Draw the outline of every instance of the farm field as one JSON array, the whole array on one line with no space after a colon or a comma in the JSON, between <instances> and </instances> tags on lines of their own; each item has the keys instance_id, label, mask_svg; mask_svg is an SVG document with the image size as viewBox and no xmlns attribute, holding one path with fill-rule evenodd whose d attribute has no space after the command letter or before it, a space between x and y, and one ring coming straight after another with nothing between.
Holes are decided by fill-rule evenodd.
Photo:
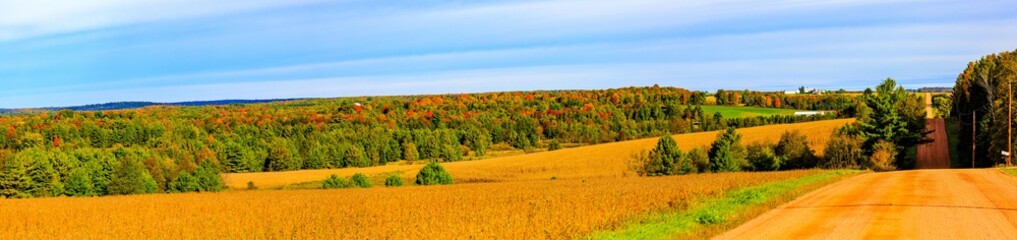
<instances>
[{"instance_id":1,"label":"farm field","mask_svg":"<svg viewBox=\"0 0 1017 240\"><path fill-rule=\"evenodd\" d=\"M628 161L633 153L652 148L657 142L657 138L645 139L565 149L554 151L482 160L447 163L443 164L458 183L483 182L497 182L556 179L583 179L627 176L632 174L628 168ZM411 180L423 165L403 165L398 163L393 165L365 168L310 170L283 172L238 173L224 174L223 179L228 187L236 189L244 189L250 181L260 188L271 188L322 180L332 174L346 176L361 173L371 176L390 174L400 174L405 180ZM817 154L822 155L827 140L832 132L855 119L843 119L792 124L775 125L738 129L744 143L761 142L776 142L781 134L790 130L798 130L807 134L810 146L815 150ZM697 133L673 135L683 152L698 147L705 148L714 140L719 132L703 132Z\"/></svg>"},{"instance_id":2,"label":"farm field","mask_svg":"<svg viewBox=\"0 0 1017 240\"><path fill-rule=\"evenodd\" d=\"M953 239L1017 239L1017 212L1012 210L1017 208L1017 178L995 169L978 169L974 170L922 170L864 174L828 186L793 201L716 238L717 239Z\"/></svg>"},{"instance_id":3,"label":"farm field","mask_svg":"<svg viewBox=\"0 0 1017 240\"><path fill-rule=\"evenodd\" d=\"M763 116L784 115L791 115L800 110L773 108L751 107L732 106L714 105L702 105L701 107L705 113L709 114L720 113L725 118L739 118Z\"/></svg>"},{"instance_id":4,"label":"farm field","mask_svg":"<svg viewBox=\"0 0 1017 240\"><path fill-rule=\"evenodd\" d=\"M217 193L127 196L88 198L0 199L0 215L9 216L0 227L0 239L321 239L411 239L423 236L434 239L525 239L529 238L570 239L598 230L621 228L626 221L658 213L684 210L697 200L716 196L734 189L776 181L794 179L826 172L818 169L780 172L706 174L649 178L607 178L583 180L529 181L441 186L329 190L249 191Z\"/></svg>"}]
</instances>

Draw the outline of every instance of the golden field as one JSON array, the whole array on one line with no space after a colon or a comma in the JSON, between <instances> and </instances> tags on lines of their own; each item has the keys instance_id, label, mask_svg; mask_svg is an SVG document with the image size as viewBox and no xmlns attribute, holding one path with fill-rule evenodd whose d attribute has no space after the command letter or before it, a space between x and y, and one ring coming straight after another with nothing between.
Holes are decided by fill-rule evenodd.
<instances>
[{"instance_id":1,"label":"golden field","mask_svg":"<svg viewBox=\"0 0 1017 240\"><path fill-rule=\"evenodd\" d=\"M780 172L707 174L649 178L604 178L584 180L524 181L443 186L328 190L260 191L239 191L219 193L127 196L88 198L0 199L0 216L4 216L4 223L0 225L0 239L352 239L527 239L531 238L570 239L598 230L619 228L627 221L660 211L680 210L699 199L718 195L735 188L800 177L823 172L819 170Z\"/></svg>"},{"instance_id":2,"label":"golden field","mask_svg":"<svg viewBox=\"0 0 1017 240\"><path fill-rule=\"evenodd\" d=\"M636 140L572 148L555 151L471 161L447 163L443 164L458 183L481 182L499 182L537 180L546 180L554 177L558 179L585 179L628 176L632 174L627 165L631 155L641 150L649 150L656 144L657 138ZM315 181L320 181L332 174L343 176L350 176L356 173L362 173L368 176L399 172L404 179L411 181L424 165L405 165L398 163L392 165L366 168L309 170L286 172L273 172L224 174L224 180L229 188L245 189L248 182L254 182L257 187L270 188ZM737 131L743 135L742 143L762 142L775 143L785 131L798 130L807 135L811 147L821 156L827 140L834 130L846 124L854 122L854 118L803 123L774 125L740 129ZM696 147L708 148L719 132L708 132L673 135L679 146L686 151Z\"/></svg>"}]
</instances>

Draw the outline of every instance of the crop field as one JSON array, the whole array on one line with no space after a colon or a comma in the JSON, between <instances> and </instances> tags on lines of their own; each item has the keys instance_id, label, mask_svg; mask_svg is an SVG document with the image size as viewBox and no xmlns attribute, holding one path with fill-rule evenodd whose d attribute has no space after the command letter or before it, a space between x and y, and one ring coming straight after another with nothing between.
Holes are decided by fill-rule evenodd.
<instances>
[{"instance_id":1,"label":"crop field","mask_svg":"<svg viewBox=\"0 0 1017 240\"><path fill-rule=\"evenodd\" d=\"M565 149L554 151L484 160L447 163L442 165L455 177L456 182L497 182L556 179L583 179L626 176L632 174L628 168L628 161L633 153L652 148L657 142L656 138L629 141ZM400 174L405 179L410 180L423 165L406 165L398 164L366 168L310 170L283 172L269 172L226 174L223 179L229 187L237 189L246 188L248 182L253 182L257 187L269 188L322 180L332 174L349 176L359 172L370 176L388 174ZM776 125L739 129L738 132L743 135L742 143L763 142L775 143L785 131L798 130L807 135L810 146L821 156L827 140L836 129L855 120L843 119L793 124ZM719 132L703 132L698 133L674 135L675 139L682 150L687 151L693 148L707 148L715 138Z\"/></svg>"},{"instance_id":2,"label":"crop field","mask_svg":"<svg viewBox=\"0 0 1017 240\"><path fill-rule=\"evenodd\" d=\"M824 173L819 169L781 172L707 174L649 178L609 178L582 180L529 181L441 186L328 190L261 191L240 191L220 193L127 196L92 198L0 199L0 215L5 216L4 224L0 224L0 239L240 239L414 239L423 236L432 239L523 239L531 238L572 239L599 230L609 230L623 227L626 221L665 211L681 211L697 200L716 196L733 189Z\"/></svg>"},{"instance_id":3,"label":"crop field","mask_svg":"<svg viewBox=\"0 0 1017 240\"><path fill-rule=\"evenodd\" d=\"M726 106L718 105L702 105L701 107L705 113L710 114L719 112L725 118L739 118L763 116L784 115L792 115L799 110L789 109L772 108L752 107Z\"/></svg>"}]
</instances>

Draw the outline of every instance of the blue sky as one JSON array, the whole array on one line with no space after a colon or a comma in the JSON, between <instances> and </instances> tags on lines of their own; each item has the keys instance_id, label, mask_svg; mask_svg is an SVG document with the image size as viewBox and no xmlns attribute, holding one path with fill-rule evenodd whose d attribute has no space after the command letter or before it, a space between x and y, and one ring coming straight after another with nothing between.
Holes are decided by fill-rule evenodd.
<instances>
[{"instance_id":1,"label":"blue sky","mask_svg":"<svg viewBox=\"0 0 1017 240\"><path fill-rule=\"evenodd\" d=\"M888 0L796 1L730 1L620 0L482 1L324 1L304 0L266 1L144 0L40 1L0 0L0 108L61 106L120 101L174 101L448 93L548 89L588 89L660 84L700 90L731 89L783 90L805 87L862 89L890 76L909 87L950 85L967 63L989 53L1017 49L1017 1L904 1Z\"/></svg>"}]
</instances>

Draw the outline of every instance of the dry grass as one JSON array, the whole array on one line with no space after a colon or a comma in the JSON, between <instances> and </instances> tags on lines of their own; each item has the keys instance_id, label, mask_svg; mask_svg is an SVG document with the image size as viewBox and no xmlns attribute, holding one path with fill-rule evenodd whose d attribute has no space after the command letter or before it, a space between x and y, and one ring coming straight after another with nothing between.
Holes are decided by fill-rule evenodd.
<instances>
[{"instance_id":1,"label":"dry grass","mask_svg":"<svg viewBox=\"0 0 1017 240\"><path fill-rule=\"evenodd\" d=\"M450 163L444 165L458 182L496 182L538 180L546 180L552 177L560 179L583 179L626 176L632 174L628 171L627 162L632 154L641 150L652 148L656 143L656 138L638 140L566 149L555 151L482 160ZM397 165L352 169L336 169L257 173L227 174L224 179L230 188L244 189L249 181L254 182L258 187L269 188L321 180L332 174L350 176L357 172L372 175L400 172L405 180L412 180L423 165ZM851 119L844 119L793 124L774 125L741 129L737 130L743 135L743 143L760 142L775 143L785 131L798 130L807 135L812 148L821 155L827 140L834 130L855 120ZM675 135L675 139L683 150L689 150L695 147L708 147L716 137L718 132L699 133Z\"/></svg>"},{"instance_id":2,"label":"dry grass","mask_svg":"<svg viewBox=\"0 0 1017 240\"><path fill-rule=\"evenodd\" d=\"M331 190L265 191L244 191L204 194L151 195L92 198L63 198L8 200L0 199L0 216L4 216L4 223L0 225L0 239L422 239L570 239L596 230L620 228L625 221L661 211L680 210L695 200L718 195L730 189L817 174L818 170L784 172L709 174L672 177L510 182L443 186Z\"/></svg>"}]
</instances>

